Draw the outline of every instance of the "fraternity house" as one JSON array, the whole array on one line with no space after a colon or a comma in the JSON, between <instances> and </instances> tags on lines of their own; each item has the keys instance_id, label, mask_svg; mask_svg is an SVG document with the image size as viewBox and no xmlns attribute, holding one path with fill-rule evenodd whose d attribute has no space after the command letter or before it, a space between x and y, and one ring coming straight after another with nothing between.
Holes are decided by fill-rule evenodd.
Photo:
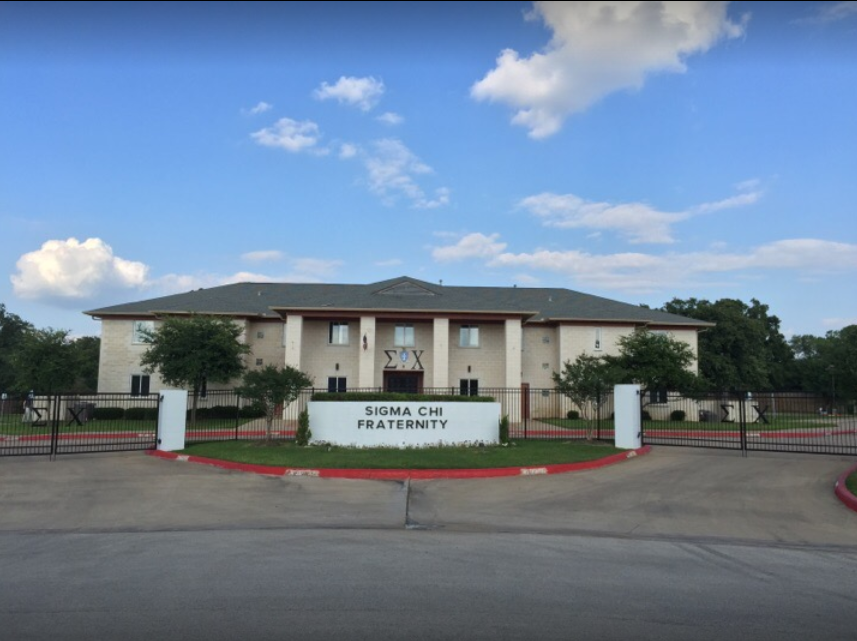
<instances>
[{"instance_id":1,"label":"fraternity house","mask_svg":"<svg viewBox=\"0 0 857 641\"><path fill-rule=\"evenodd\" d=\"M167 388L156 375L144 373L139 360L145 351L144 330L154 330L163 317L192 314L226 316L242 327L241 339L252 349L245 362L248 368L289 365L308 373L317 388L338 391L373 388L396 392L420 392L434 388L473 396L485 388L526 389L553 389L552 373L582 354L601 355L617 353L617 339L640 328L666 333L688 344L697 354L697 333L712 324L561 288L441 286L404 276L366 285L275 283L236 283L84 312L102 323L98 391L143 394ZM238 381L208 388L232 389Z\"/></svg>"}]
</instances>

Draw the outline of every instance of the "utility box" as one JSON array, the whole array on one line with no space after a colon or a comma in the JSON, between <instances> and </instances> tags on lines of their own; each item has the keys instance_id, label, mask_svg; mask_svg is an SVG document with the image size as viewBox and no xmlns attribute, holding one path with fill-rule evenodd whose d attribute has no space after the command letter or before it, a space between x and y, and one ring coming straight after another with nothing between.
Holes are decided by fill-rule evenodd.
<instances>
[{"instance_id":1,"label":"utility box","mask_svg":"<svg viewBox=\"0 0 857 641\"><path fill-rule=\"evenodd\" d=\"M641 385L616 385L614 389L615 427L615 447L623 449L639 449L642 444L641 407Z\"/></svg>"}]
</instances>

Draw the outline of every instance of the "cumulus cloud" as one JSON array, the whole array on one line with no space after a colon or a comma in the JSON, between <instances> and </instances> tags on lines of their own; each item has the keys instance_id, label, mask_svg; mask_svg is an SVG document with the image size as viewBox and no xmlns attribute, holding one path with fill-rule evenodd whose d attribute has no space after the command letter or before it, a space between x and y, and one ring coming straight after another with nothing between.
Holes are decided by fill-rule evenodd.
<instances>
[{"instance_id":1,"label":"cumulus cloud","mask_svg":"<svg viewBox=\"0 0 857 641\"><path fill-rule=\"evenodd\" d=\"M413 207L425 209L437 208L449 203L449 190L443 187L435 190L433 198L429 198L417 181L417 177L432 173L432 169L422 161L398 139L383 139L374 141L371 151L366 155L364 161L368 176L368 184L371 191L381 196L385 204L393 205L398 197L403 196L410 200Z\"/></svg>"},{"instance_id":2,"label":"cumulus cloud","mask_svg":"<svg viewBox=\"0 0 857 641\"><path fill-rule=\"evenodd\" d=\"M530 137L540 139L556 133L569 115L584 111L603 97L622 89L640 89L649 75L659 72L685 72L685 58L691 55L705 52L723 38L734 38L743 34L748 16L744 16L741 23L732 22L727 16L727 2L535 2L528 19L541 19L552 33L551 41L542 51L523 58L516 50L506 49L501 52L493 69L470 88L473 99L504 103L516 110L511 123L528 128Z\"/></svg>"},{"instance_id":3,"label":"cumulus cloud","mask_svg":"<svg viewBox=\"0 0 857 641\"><path fill-rule=\"evenodd\" d=\"M248 109L242 109L242 113L249 115L256 115L270 111L274 106L261 100L258 104L253 107Z\"/></svg>"},{"instance_id":4,"label":"cumulus cloud","mask_svg":"<svg viewBox=\"0 0 857 641\"><path fill-rule=\"evenodd\" d=\"M404 122L404 118L400 115L396 113L392 112L386 112L375 119L387 125L394 126L398 125Z\"/></svg>"},{"instance_id":5,"label":"cumulus cloud","mask_svg":"<svg viewBox=\"0 0 857 641\"><path fill-rule=\"evenodd\" d=\"M483 258L492 259L502 253L507 245L498 241L499 234L486 235L479 233L472 233L462 237L456 244L433 248L432 255L437 262L451 262L474 258Z\"/></svg>"},{"instance_id":6,"label":"cumulus cloud","mask_svg":"<svg viewBox=\"0 0 857 641\"><path fill-rule=\"evenodd\" d=\"M344 143L340 145L339 155L338 153L339 159L348 159L352 158L357 155L359 149L356 145L348 143Z\"/></svg>"},{"instance_id":7,"label":"cumulus cloud","mask_svg":"<svg viewBox=\"0 0 857 641\"><path fill-rule=\"evenodd\" d=\"M320 87L315 90L313 95L319 100L336 99L339 103L356 107L365 112L371 110L379 101L385 90L383 82L372 77L349 77L341 76L333 86L324 81Z\"/></svg>"},{"instance_id":8,"label":"cumulus cloud","mask_svg":"<svg viewBox=\"0 0 857 641\"><path fill-rule=\"evenodd\" d=\"M245 253L241 255L241 259L250 262L258 262L277 261L281 260L284 256L282 252L277 250L258 250Z\"/></svg>"},{"instance_id":9,"label":"cumulus cloud","mask_svg":"<svg viewBox=\"0 0 857 641\"><path fill-rule=\"evenodd\" d=\"M632 253L597 254L578 250L560 250L538 249L534 251L517 253L506 251L507 245L499 240L499 234L486 235L474 232L449 245L434 248L431 255L438 263L475 259L482 260L486 266L559 274L583 285L630 292L645 293L692 285L709 284L712 276L719 278L728 274L739 276L761 272L780 271L795 272L799 275L848 273L857 271L857 245L814 239L785 239L749 248L744 252L711 250L702 252L656 254Z\"/></svg>"},{"instance_id":10,"label":"cumulus cloud","mask_svg":"<svg viewBox=\"0 0 857 641\"><path fill-rule=\"evenodd\" d=\"M66 240L48 240L38 250L21 255L16 264L18 272L11 276L14 293L21 298L28 299L79 300L92 299L103 293L116 290L137 288L145 284L149 268L144 263L128 260L115 256L111 247L100 238L90 238L81 243L73 237Z\"/></svg>"},{"instance_id":11,"label":"cumulus cloud","mask_svg":"<svg viewBox=\"0 0 857 641\"><path fill-rule=\"evenodd\" d=\"M271 127L264 128L250 135L260 145L269 147L280 148L293 153L304 151L313 151L324 154L324 150L317 149L316 146L321 136L318 125L310 120L298 121L288 118L281 118Z\"/></svg>"},{"instance_id":12,"label":"cumulus cloud","mask_svg":"<svg viewBox=\"0 0 857 641\"><path fill-rule=\"evenodd\" d=\"M546 192L524 198L518 204L543 222L545 226L564 229L579 228L614 232L634 243L673 243L672 225L690 217L753 204L761 197L762 191L751 191L715 202L699 204L681 212L668 212L660 211L645 203L612 203L588 201L573 194L558 194Z\"/></svg>"}]
</instances>

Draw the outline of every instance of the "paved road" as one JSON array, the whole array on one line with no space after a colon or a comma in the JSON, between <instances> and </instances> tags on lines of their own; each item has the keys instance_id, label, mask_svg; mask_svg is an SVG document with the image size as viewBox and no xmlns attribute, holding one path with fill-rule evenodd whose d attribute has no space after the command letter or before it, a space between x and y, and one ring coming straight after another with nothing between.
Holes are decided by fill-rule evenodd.
<instances>
[{"instance_id":1,"label":"paved road","mask_svg":"<svg viewBox=\"0 0 857 641\"><path fill-rule=\"evenodd\" d=\"M729 639L854 639L857 634L857 515L833 497L833 482L854 458L760 453L743 459L739 453L660 447L648 455L609 468L555 476L409 483L305 478L272 478L129 454L83 455L50 461L0 458L0 639L331 639Z\"/></svg>"}]
</instances>

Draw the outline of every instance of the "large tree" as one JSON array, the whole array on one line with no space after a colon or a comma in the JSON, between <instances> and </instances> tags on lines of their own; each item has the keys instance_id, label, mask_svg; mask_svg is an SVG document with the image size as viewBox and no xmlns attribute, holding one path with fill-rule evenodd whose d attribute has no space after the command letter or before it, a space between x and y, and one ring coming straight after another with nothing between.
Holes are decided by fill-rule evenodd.
<instances>
[{"instance_id":1,"label":"large tree","mask_svg":"<svg viewBox=\"0 0 857 641\"><path fill-rule=\"evenodd\" d=\"M24 332L11 354L10 363L13 375L13 388L21 392L32 390L37 394L70 391L76 378L75 356L66 330L49 329L29 329Z\"/></svg>"},{"instance_id":2,"label":"large tree","mask_svg":"<svg viewBox=\"0 0 857 641\"><path fill-rule=\"evenodd\" d=\"M787 341L780 331L780 321L777 316L769 314L769 307L752 298L750 306L737 299L721 299L713 302L691 298L686 300L674 299L663 306L664 311L715 323L715 327L707 328L699 334L698 342L700 378L712 390L760 390L783 389L794 385L791 375L793 356Z\"/></svg>"},{"instance_id":3,"label":"large tree","mask_svg":"<svg viewBox=\"0 0 857 641\"><path fill-rule=\"evenodd\" d=\"M289 405L297 399L302 389L312 386L313 380L302 371L290 366L279 369L271 364L259 370L248 371L244 376L242 385L236 390L243 396L252 399L265 411L266 423L266 441L272 441L272 425L275 408L280 405Z\"/></svg>"},{"instance_id":4,"label":"large tree","mask_svg":"<svg viewBox=\"0 0 857 641\"><path fill-rule=\"evenodd\" d=\"M7 311L4 304L0 302L0 392L16 391L21 392L25 389L16 389L15 382L15 372L12 361L12 356L27 332L34 330L33 326L16 315Z\"/></svg>"},{"instance_id":5,"label":"large tree","mask_svg":"<svg viewBox=\"0 0 857 641\"><path fill-rule=\"evenodd\" d=\"M167 317L157 329L145 338L149 345L141 360L141 364L147 373L158 372L164 382L174 387L189 388L193 395L191 425L195 424L199 393L207 382L226 383L240 376L244 370L243 355L249 353L250 348L239 340L242 330L237 324L227 318L198 315L187 317Z\"/></svg>"},{"instance_id":6,"label":"large tree","mask_svg":"<svg viewBox=\"0 0 857 641\"><path fill-rule=\"evenodd\" d=\"M850 404L857 398L857 325L851 325L839 330L827 332L825 336L797 335L790 340L790 345L795 355L795 373L800 389L818 394L830 399L831 404L844 400Z\"/></svg>"},{"instance_id":7,"label":"large tree","mask_svg":"<svg viewBox=\"0 0 857 641\"><path fill-rule=\"evenodd\" d=\"M73 391L86 393L97 392L101 338L93 336L84 336L71 340L71 347L74 358L74 364L76 377L73 386Z\"/></svg>"},{"instance_id":8,"label":"large tree","mask_svg":"<svg viewBox=\"0 0 857 641\"><path fill-rule=\"evenodd\" d=\"M614 383L610 366L606 364L602 358L584 353L577 357L576 361L565 361L562 372L553 372L552 376L556 389L568 398L579 408L581 416L586 424L586 440L592 440L594 421L597 415L598 407L603 393L609 390Z\"/></svg>"}]
</instances>

